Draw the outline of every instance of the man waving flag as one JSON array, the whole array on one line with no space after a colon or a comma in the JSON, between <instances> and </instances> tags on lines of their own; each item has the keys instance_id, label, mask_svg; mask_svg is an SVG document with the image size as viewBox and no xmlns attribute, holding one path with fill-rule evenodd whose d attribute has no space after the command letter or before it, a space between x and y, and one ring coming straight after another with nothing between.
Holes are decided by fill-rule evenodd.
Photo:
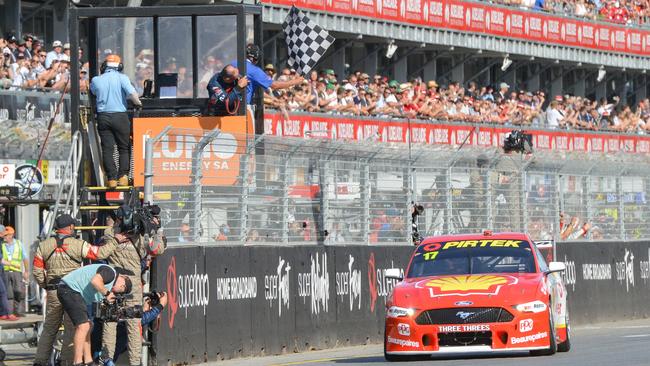
<instances>
[{"instance_id":1,"label":"man waving flag","mask_svg":"<svg viewBox=\"0 0 650 366\"><path fill-rule=\"evenodd\" d=\"M303 13L293 5L283 24L283 28L286 35L286 41L288 49L288 63L290 67L295 69L300 74L307 75L325 53L335 40L328 32L312 21Z\"/></svg>"}]
</instances>

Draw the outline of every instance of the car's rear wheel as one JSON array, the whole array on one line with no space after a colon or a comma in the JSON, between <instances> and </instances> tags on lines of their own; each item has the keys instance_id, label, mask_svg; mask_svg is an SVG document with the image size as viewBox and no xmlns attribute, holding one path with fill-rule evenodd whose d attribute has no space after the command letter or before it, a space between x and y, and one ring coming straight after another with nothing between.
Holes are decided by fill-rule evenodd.
<instances>
[{"instance_id":1,"label":"car's rear wheel","mask_svg":"<svg viewBox=\"0 0 650 366\"><path fill-rule=\"evenodd\" d=\"M550 345L549 343L549 348L545 349L531 351L531 355L538 356L543 356L552 355L556 353L558 349L556 338L556 332L554 323L552 319L552 315L549 313L549 339Z\"/></svg>"},{"instance_id":2,"label":"car's rear wheel","mask_svg":"<svg viewBox=\"0 0 650 366\"><path fill-rule=\"evenodd\" d=\"M557 349L558 352L566 352L570 351L571 348L570 335L571 334L569 320L568 313L565 319L566 329L566 339L562 342L558 344Z\"/></svg>"}]
</instances>

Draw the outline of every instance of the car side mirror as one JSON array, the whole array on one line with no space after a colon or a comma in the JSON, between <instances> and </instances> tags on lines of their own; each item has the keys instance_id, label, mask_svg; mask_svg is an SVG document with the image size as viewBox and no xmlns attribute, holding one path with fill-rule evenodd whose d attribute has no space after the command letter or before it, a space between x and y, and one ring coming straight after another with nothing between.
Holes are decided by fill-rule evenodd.
<instances>
[{"instance_id":1,"label":"car side mirror","mask_svg":"<svg viewBox=\"0 0 650 366\"><path fill-rule=\"evenodd\" d=\"M558 272L562 272L566 270L566 266L565 263L561 262L550 262L548 265L549 271L547 272L551 273Z\"/></svg>"},{"instance_id":2,"label":"car side mirror","mask_svg":"<svg viewBox=\"0 0 650 366\"><path fill-rule=\"evenodd\" d=\"M391 268L386 270L385 275L386 278L399 280L399 281L403 280L403 275L401 274L401 270L398 268Z\"/></svg>"}]
</instances>

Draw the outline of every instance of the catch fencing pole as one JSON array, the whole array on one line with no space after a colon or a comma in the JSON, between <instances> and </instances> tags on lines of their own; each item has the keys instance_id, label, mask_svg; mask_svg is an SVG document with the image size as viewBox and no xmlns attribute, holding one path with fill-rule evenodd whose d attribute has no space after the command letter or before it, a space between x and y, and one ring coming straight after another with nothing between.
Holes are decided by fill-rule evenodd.
<instances>
[{"instance_id":1,"label":"catch fencing pole","mask_svg":"<svg viewBox=\"0 0 650 366\"><path fill-rule=\"evenodd\" d=\"M194 207L191 226L193 230L194 241L198 243L200 241L201 233L200 227L201 223L202 199L202 185L201 183L203 174L201 162L204 148L221 134L221 130L216 128L203 136L193 151L192 156L192 185L194 193Z\"/></svg>"},{"instance_id":2,"label":"catch fencing pole","mask_svg":"<svg viewBox=\"0 0 650 366\"><path fill-rule=\"evenodd\" d=\"M144 193L145 203L152 204L153 202L153 179L154 175L153 170L153 161L154 145L160 141L164 137L168 134L171 129L171 126L166 126L158 135L153 138L149 137L146 138L145 147L145 160L144 183L145 181L144 189Z\"/></svg>"}]
</instances>

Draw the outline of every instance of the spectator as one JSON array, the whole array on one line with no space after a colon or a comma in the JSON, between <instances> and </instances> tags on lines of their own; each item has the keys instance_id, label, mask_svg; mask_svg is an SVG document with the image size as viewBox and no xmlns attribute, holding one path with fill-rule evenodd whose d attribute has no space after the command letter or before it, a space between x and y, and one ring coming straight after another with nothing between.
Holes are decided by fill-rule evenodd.
<instances>
[{"instance_id":1,"label":"spectator","mask_svg":"<svg viewBox=\"0 0 650 366\"><path fill-rule=\"evenodd\" d=\"M52 51L48 52L45 61L45 68L50 68L51 64L56 60L61 60L62 58L63 45L61 41L55 40L52 45L53 49Z\"/></svg>"},{"instance_id":2,"label":"spectator","mask_svg":"<svg viewBox=\"0 0 650 366\"><path fill-rule=\"evenodd\" d=\"M15 51L14 49L14 53L17 57L18 54L23 54L26 59L31 59L32 57L30 51L27 47L26 42L23 38L22 40L17 41L17 47Z\"/></svg>"},{"instance_id":3,"label":"spectator","mask_svg":"<svg viewBox=\"0 0 650 366\"><path fill-rule=\"evenodd\" d=\"M179 242L191 242L193 239L191 235L191 229L188 222L184 222L181 224L180 231L180 235L178 239Z\"/></svg>"},{"instance_id":4,"label":"spectator","mask_svg":"<svg viewBox=\"0 0 650 366\"><path fill-rule=\"evenodd\" d=\"M14 63L16 62L16 55L15 55L17 48L17 40L15 36L13 35L8 35L5 41L5 46L3 49L3 54L9 54L11 62Z\"/></svg>"},{"instance_id":5,"label":"spectator","mask_svg":"<svg viewBox=\"0 0 650 366\"><path fill-rule=\"evenodd\" d=\"M556 129L564 125L564 116L560 108L559 102L556 98L556 100L552 101L549 106L547 112L547 127L552 129Z\"/></svg>"},{"instance_id":6,"label":"spectator","mask_svg":"<svg viewBox=\"0 0 650 366\"><path fill-rule=\"evenodd\" d=\"M10 69L11 64L10 63L10 56L7 54L0 54L0 89L4 89L8 88L13 84L12 75L13 75Z\"/></svg>"},{"instance_id":7,"label":"spectator","mask_svg":"<svg viewBox=\"0 0 650 366\"><path fill-rule=\"evenodd\" d=\"M272 79L275 80L276 75L276 71L274 66L271 64L267 64L264 69L265 73Z\"/></svg>"},{"instance_id":8,"label":"spectator","mask_svg":"<svg viewBox=\"0 0 650 366\"><path fill-rule=\"evenodd\" d=\"M71 51L69 43L65 43L63 46L63 53L66 57L69 61L70 59Z\"/></svg>"}]
</instances>

